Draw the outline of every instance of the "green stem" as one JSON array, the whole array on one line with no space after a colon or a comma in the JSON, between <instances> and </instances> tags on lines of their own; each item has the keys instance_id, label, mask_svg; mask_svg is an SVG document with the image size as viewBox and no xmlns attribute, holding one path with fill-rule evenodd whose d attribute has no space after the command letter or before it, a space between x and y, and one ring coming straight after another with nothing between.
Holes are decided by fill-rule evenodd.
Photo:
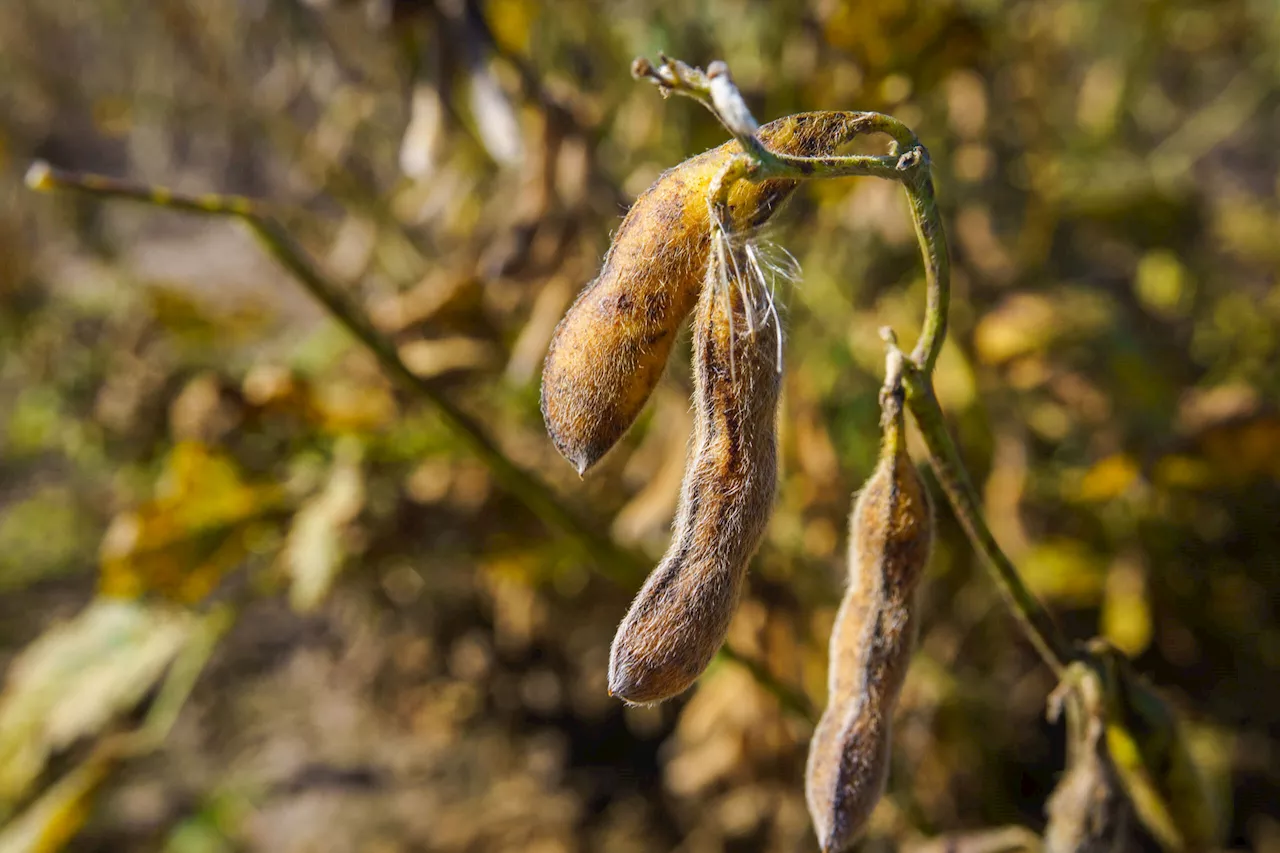
<instances>
[{"instance_id":1,"label":"green stem","mask_svg":"<svg viewBox=\"0 0 1280 853\"><path fill-rule=\"evenodd\" d=\"M923 328L911 357L917 368L927 376L931 377L946 337L950 295L950 267L948 246L935 196L928 153L921 145L904 154L919 158L905 176L903 183L909 198L914 226L925 267L927 287L927 301Z\"/></svg>"},{"instance_id":2,"label":"green stem","mask_svg":"<svg viewBox=\"0 0 1280 853\"><path fill-rule=\"evenodd\" d=\"M781 178L797 180L854 177L874 177L890 180L901 180L899 158L894 156L874 155L857 155L818 157L801 157L770 152L768 158L760 162L747 176L751 181L759 181L775 178Z\"/></svg>"},{"instance_id":3,"label":"green stem","mask_svg":"<svg viewBox=\"0 0 1280 853\"><path fill-rule=\"evenodd\" d=\"M38 161L28 171L27 182L32 189L43 191L65 190L105 198L123 198L186 212L235 218L244 223L266 249L317 301L378 359L385 369L417 396L432 405L448 429L484 463L500 484L554 529L564 533L597 563L602 573L625 585L633 586L643 577L645 562L638 556L620 547L602 532L605 527L584 521L562 504L545 482L512 462L474 419L443 394L432 383L414 373L401 358L392 342L376 330L366 316L348 299L342 288L323 275L261 203L243 197L216 195L186 195L97 175L58 170Z\"/></svg>"},{"instance_id":4,"label":"green stem","mask_svg":"<svg viewBox=\"0 0 1280 853\"><path fill-rule=\"evenodd\" d=\"M932 184L928 152L918 144L901 156L902 182L907 191L916 232L926 272L927 287L926 308L922 331L902 376L911 412L923 435L930 454L930 462L954 512L975 550L982 555L991 575L1027 637L1047 665L1059 676L1073 655L1062 633L1047 611L1026 586L1013 563L999 547L985 520L977 494L946 423L933 389L932 376L946 336L950 294L950 268L948 247Z\"/></svg>"},{"instance_id":5,"label":"green stem","mask_svg":"<svg viewBox=\"0 0 1280 853\"><path fill-rule=\"evenodd\" d=\"M902 377L908 405L928 447L931 465L956 517L976 550L982 555L1007 604L1018 620L1028 638L1046 664L1059 676L1073 656L1065 639L1046 610L1025 585L1014 565L999 547L985 521L977 494L946 424L929 375L910 362Z\"/></svg>"}]
</instances>

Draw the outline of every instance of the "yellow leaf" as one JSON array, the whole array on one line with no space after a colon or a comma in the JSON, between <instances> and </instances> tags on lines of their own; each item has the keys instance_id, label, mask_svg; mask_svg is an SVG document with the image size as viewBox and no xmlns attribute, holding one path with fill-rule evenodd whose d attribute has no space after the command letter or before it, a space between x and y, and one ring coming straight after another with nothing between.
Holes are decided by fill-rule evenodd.
<instances>
[{"instance_id":1,"label":"yellow leaf","mask_svg":"<svg viewBox=\"0 0 1280 853\"><path fill-rule=\"evenodd\" d=\"M1146 649L1152 639L1152 617L1146 594L1146 582L1142 566L1134 560L1122 559L1113 566L1107 577L1101 616L1103 635L1117 648L1129 656L1136 656Z\"/></svg>"},{"instance_id":2,"label":"yellow leaf","mask_svg":"<svg viewBox=\"0 0 1280 853\"><path fill-rule=\"evenodd\" d=\"M1101 294L1084 289L1061 288L1051 293L1014 293L979 321L974 331L974 345L980 359L988 364L999 364L1021 356L1047 349L1061 341L1085 339L1097 335L1113 321L1114 306Z\"/></svg>"},{"instance_id":3,"label":"yellow leaf","mask_svg":"<svg viewBox=\"0 0 1280 853\"><path fill-rule=\"evenodd\" d=\"M526 0L490 0L486 4L486 18L492 28L495 41L507 51L520 55L526 51L530 34L534 24L540 13L537 5Z\"/></svg>"},{"instance_id":4,"label":"yellow leaf","mask_svg":"<svg viewBox=\"0 0 1280 853\"><path fill-rule=\"evenodd\" d=\"M1126 657L1100 643L1100 660L1108 673L1107 696L1107 742L1120 777L1140 819L1167 851L1215 849L1225 828L1224 809L1219 796L1222 786L1221 755L1218 759L1216 777L1213 763L1204 764L1192 747L1191 728L1172 705L1133 670Z\"/></svg>"},{"instance_id":5,"label":"yellow leaf","mask_svg":"<svg viewBox=\"0 0 1280 853\"><path fill-rule=\"evenodd\" d=\"M251 521L279 504L284 492L275 484L251 486L243 481L233 460L197 442L180 442L171 451L152 500L133 511L117 515L107 530L100 548L101 572L99 591L111 597L132 598L150 592L183 602L197 602L211 593L226 574L235 569L248 553L247 535Z\"/></svg>"},{"instance_id":6,"label":"yellow leaf","mask_svg":"<svg viewBox=\"0 0 1280 853\"><path fill-rule=\"evenodd\" d=\"M1080 483L1077 496L1080 500L1088 502L1101 502L1111 500L1121 496L1135 483L1141 472L1136 461L1126 454L1114 454L1099 461L1085 474Z\"/></svg>"},{"instance_id":7,"label":"yellow leaf","mask_svg":"<svg viewBox=\"0 0 1280 853\"><path fill-rule=\"evenodd\" d=\"M1020 565L1025 581L1033 593L1048 599L1083 606L1095 604L1100 599L1104 581L1104 562L1077 540L1053 539L1036 544L1021 558Z\"/></svg>"},{"instance_id":8,"label":"yellow leaf","mask_svg":"<svg viewBox=\"0 0 1280 853\"><path fill-rule=\"evenodd\" d=\"M1189 273L1174 254L1165 250L1157 250L1147 254L1139 261L1133 285L1136 294L1148 309L1167 317L1175 317L1183 314L1190 298L1191 283Z\"/></svg>"},{"instance_id":9,"label":"yellow leaf","mask_svg":"<svg viewBox=\"0 0 1280 853\"><path fill-rule=\"evenodd\" d=\"M113 762L108 753L100 751L63 777L25 811L0 831L0 853L55 853L63 848L80 829L88 817L91 797L105 777Z\"/></svg>"},{"instance_id":10,"label":"yellow leaf","mask_svg":"<svg viewBox=\"0 0 1280 853\"><path fill-rule=\"evenodd\" d=\"M1125 790L1143 824L1166 850L1180 851L1185 849L1185 843L1168 808L1148 770L1143 761L1142 751L1133 735L1121 724L1108 724L1107 729L1107 746Z\"/></svg>"}]
</instances>

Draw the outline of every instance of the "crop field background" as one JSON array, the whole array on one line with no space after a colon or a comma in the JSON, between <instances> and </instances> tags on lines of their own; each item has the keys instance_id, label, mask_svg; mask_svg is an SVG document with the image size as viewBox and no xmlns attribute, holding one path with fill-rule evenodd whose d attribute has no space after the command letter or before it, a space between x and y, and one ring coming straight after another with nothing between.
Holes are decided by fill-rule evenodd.
<instances>
[{"instance_id":1,"label":"crop field background","mask_svg":"<svg viewBox=\"0 0 1280 853\"><path fill-rule=\"evenodd\" d=\"M903 120L930 150L953 263L952 330L934 381L997 538L1071 638L1107 637L1183 711L1211 779L1223 849L1280 853L1280 7L1272 0L840 0L304 2L297 0L5 0L0 22L0 789L0 839L30 830L44 841L4 850L222 851L795 851L816 849L803 795L805 748L825 699L826 644L844 580L849 501L876 463L884 324L913 342L926 288L905 197L893 183L862 177L803 186L768 234L800 262L801 279L777 292L787 329L776 508L728 636L738 659L718 658L692 691L659 706L627 708L605 690L610 639L643 575L544 523L437 410L406 391L236 223L148 205L29 191L22 180L32 160L193 193L238 193L270 204L308 255L398 348L407 366L477 422L507 460L537 475L601 539L656 563L668 543L691 428L688 332L638 425L584 480L554 451L538 409L541 362L556 323L594 275L627 206L664 170L728 138L708 111L631 79L630 60L663 52L700 65L723 58L760 121L810 109L878 110ZM948 840L1023 826L1037 833L1064 761L1063 730L1045 719L1054 679L1022 636L944 502L937 501L938 539L925 581L920 637L896 715L888 793L871 821L866 850L943 850ZM128 731L160 732L144 749L116 747Z\"/></svg>"}]
</instances>

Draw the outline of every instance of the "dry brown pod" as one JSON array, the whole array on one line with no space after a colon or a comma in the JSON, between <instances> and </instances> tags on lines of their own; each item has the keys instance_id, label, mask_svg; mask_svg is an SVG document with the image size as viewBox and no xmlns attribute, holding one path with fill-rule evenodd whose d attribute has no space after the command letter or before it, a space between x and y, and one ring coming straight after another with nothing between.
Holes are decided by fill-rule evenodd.
<instances>
[{"instance_id":1,"label":"dry brown pod","mask_svg":"<svg viewBox=\"0 0 1280 853\"><path fill-rule=\"evenodd\" d=\"M1067 742L1066 769L1045 804L1046 824L1043 835L1043 853L1119 853L1132 848L1133 813L1108 747L1105 690L1098 671L1078 660L1066 669L1058 687L1050 697L1048 719L1054 723L1065 711Z\"/></svg>"},{"instance_id":2,"label":"dry brown pod","mask_svg":"<svg viewBox=\"0 0 1280 853\"><path fill-rule=\"evenodd\" d=\"M742 147L733 140L665 172L634 204L616 233L599 276L584 289L555 331L544 364L541 405L547 429L558 450L582 474L615 445L640 413L663 372L680 327L697 302L707 268L711 230L706 196L711 182ZM799 156L829 154L865 128L865 113L833 112L798 113L761 126L758 137L772 151ZM738 181L729 194L730 231L745 235L767 222L798 184L790 179L756 182Z\"/></svg>"},{"instance_id":3,"label":"dry brown pod","mask_svg":"<svg viewBox=\"0 0 1280 853\"><path fill-rule=\"evenodd\" d=\"M822 849L828 853L848 849L859 836L883 791L887 777L892 714L908 667L916 631L916 590L930 556L933 534L933 515L927 492L906 450L901 388L882 395L884 437L880 461L855 502L850 523L849 583L831 635L827 706L812 736L806 771L806 798Z\"/></svg>"},{"instance_id":4,"label":"dry brown pod","mask_svg":"<svg viewBox=\"0 0 1280 853\"><path fill-rule=\"evenodd\" d=\"M686 690L702 673L723 642L741 590L747 566L766 529L774 497L777 471L776 422L780 383L780 329L764 279L747 248L727 248L725 238L718 236L711 252L712 260L694 321L695 425L672 541L664 558L649 576L616 633L610 654L609 693L632 703L656 703Z\"/></svg>"}]
</instances>

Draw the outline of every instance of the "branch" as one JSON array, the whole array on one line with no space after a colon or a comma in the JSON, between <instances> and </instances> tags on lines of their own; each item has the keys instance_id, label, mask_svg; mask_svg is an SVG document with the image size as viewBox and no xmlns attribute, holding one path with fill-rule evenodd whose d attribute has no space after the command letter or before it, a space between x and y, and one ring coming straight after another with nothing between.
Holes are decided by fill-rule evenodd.
<instances>
[{"instance_id":1,"label":"branch","mask_svg":"<svg viewBox=\"0 0 1280 853\"><path fill-rule=\"evenodd\" d=\"M411 392L434 408L448 429L482 461L502 486L555 530L562 532L593 560L603 574L626 586L634 586L644 574L644 560L619 546L601 532L605 526L589 523L564 506L545 482L512 462L478 423L428 381L414 373L401 358L393 342L378 332L362 311L349 300L341 287L322 274L264 205L255 200L231 195L187 195L98 175L58 170L43 162L35 162L26 175L27 186L36 191L68 191L103 198L128 199L174 210L237 219L247 226L271 256L287 270L345 328L375 355L384 368Z\"/></svg>"}]
</instances>

